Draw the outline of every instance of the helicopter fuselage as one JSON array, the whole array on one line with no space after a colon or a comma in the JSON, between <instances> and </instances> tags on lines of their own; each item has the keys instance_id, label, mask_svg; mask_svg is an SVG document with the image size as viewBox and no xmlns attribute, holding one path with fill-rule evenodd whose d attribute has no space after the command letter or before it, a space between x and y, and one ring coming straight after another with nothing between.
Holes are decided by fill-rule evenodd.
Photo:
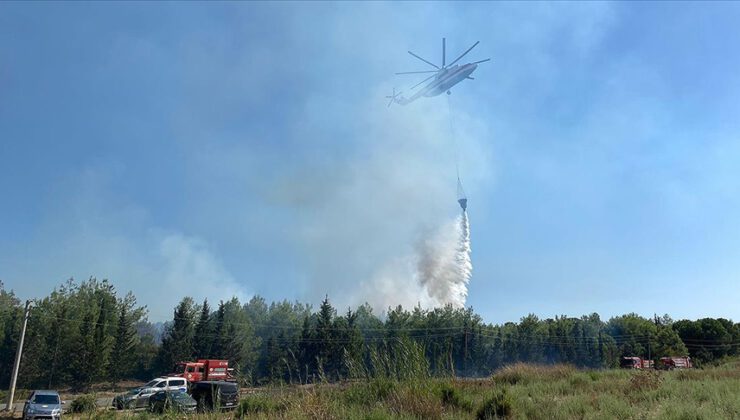
<instances>
[{"instance_id":1,"label":"helicopter fuselage","mask_svg":"<svg viewBox=\"0 0 740 420\"><path fill-rule=\"evenodd\" d=\"M473 72L474 72L478 65L473 63L462 65L455 65L451 67L443 69L435 78L432 82L423 89L423 96L430 97L436 96L446 92L455 85L469 76Z\"/></svg>"},{"instance_id":2,"label":"helicopter fuselage","mask_svg":"<svg viewBox=\"0 0 740 420\"><path fill-rule=\"evenodd\" d=\"M385 96L390 99L388 106L394 103L402 105L406 105L422 97L432 97L437 96L445 92L449 95L451 93L450 89L466 78L473 79L470 75L474 72L480 63L486 62L492 60L488 58L476 61L463 65L455 64L471 51L479 42L478 40L462 54L447 65L446 62L446 43L445 38L442 38L442 64L439 66L425 59L410 51L406 51L417 59L435 68L436 70L401 72L395 74L416 74L435 73L410 88L412 90L426 83L426 85L409 98L405 98L400 92L396 93L394 88L392 96Z\"/></svg>"},{"instance_id":3,"label":"helicopter fuselage","mask_svg":"<svg viewBox=\"0 0 740 420\"><path fill-rule=\"evenodd\" d=\"M456 65L440 70L433 80L423 88L411 97L406 98L401 95L393 96L392 101L401 105L406 105L414 101L423 96L428 97L434 97L450 90L454 86L469 76L479 65L475 63L460 65Z\"/></svg>"}]
</instances>

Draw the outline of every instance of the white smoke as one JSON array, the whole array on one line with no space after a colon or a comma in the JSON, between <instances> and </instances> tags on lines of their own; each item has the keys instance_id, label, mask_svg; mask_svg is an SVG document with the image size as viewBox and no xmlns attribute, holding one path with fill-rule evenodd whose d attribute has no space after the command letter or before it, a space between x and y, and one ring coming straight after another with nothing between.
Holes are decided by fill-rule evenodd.
<instances>
[{"instance_id":1,"label":"white smoke","mask_svg":"<svg viewBox=\"0 0 740 420\"><path fill-rule=\"evenodd\" d=\"M363 283L361 296L375 309L379 311L398 305L408 308L415 306L426 308L440 307L449 304L457 308L465 307L468 291L467 287L472 274L472 270L469 221L465 211L462 215L442 225L436 230L425 233L417 243L411 254L395 259L385 266L369 281Z\"/></svg>"}]
</instances>

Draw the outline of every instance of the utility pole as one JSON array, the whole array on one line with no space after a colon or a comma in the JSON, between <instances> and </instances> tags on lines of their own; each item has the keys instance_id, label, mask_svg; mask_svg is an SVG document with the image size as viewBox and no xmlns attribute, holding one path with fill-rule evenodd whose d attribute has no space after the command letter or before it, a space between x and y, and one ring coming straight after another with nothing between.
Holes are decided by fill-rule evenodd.
<instances>
[{"instance_id":1,"label":"utility pole","mask_svg":"<svg viewBox=\"0 0 740 420\"><path fill-rule=\"evenodd\" d=\"M25 305L23 322L15 360L12 374L6 411L13 411L14 396L19 368L21 359L27 323L30 315L31 301L27 300Z\"/></svg>"}]
</instances>

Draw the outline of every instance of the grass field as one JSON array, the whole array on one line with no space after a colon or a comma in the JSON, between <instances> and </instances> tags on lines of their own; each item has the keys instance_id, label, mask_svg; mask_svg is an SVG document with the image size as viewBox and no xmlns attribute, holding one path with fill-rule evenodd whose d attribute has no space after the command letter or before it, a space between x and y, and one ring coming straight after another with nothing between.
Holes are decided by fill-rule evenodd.
<instances>
[{"instance_id":1,"label":"grass field","mask_svg":"<svg viewBox=\"0 0 740 420\"><path fill-rule=\"evenodd\" d=\"M402 380L380 379L350 383L255 388L253 393L243 396L239 410L228 414L198 415L193 418L210 419L233 417L268 419L276 418L357 419L476 419L489 418L544 419L740 419L740 362L736 361L707 369L678 371L580 370L565 365L541 366L518 364L504 368L490 378L472 380L435 378ZM155 417L145 412L125 412L99 411L95 413L69 415L65 418L121 418L142 419ZM178 414L172 413L158 418L181 418Z\"/></svg>"},{"instance_id":2,"label":"grass field","mask_svg":"<svg viewBox=\"0 0 740 420\"><path fill-rule=\"evenodd\" d=\"M740 419L740 365L732 364L703 370L662 372L643 372L619 370L597 371L580 371L568 366L534 366L520 364L503 369L490 379L472 380L439 379L396 381L381 380L337 386L326 385L304 390L280 389L246 397L242 402L241 411L256 418L384 419L389 418L430 419L487 418L506 417L520 419L638 419L647 418L676 419Z\"/></svg>"}]
</instances>

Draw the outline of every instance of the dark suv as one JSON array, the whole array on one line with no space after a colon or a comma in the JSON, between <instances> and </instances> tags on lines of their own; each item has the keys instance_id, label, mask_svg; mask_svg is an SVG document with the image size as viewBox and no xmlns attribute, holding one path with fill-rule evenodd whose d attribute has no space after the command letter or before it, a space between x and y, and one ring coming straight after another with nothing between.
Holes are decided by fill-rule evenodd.
<instances>
[{"instance_id":1,"label":"dark suv","mask_svg":"<svg viewBox=\"0 0 740 420\"><path fill-rule=\"evenodd\" d=\"M176 390L174 391L159 391L150 397L149 398L149 407L151 412L156 413L163 413L169 411L173 411L181 413L193 413L196 411L197 405L196 401L183 391Z\"/></svg>"},{"instance_id":2,"label":"dark suv","mask_svg":"<svg viewBox=\"0 0 740 420\"><path fill-rule=\"evenodd\" d=\"M217 381L202 381L191 384L190 395L196 400L200 411L208 411L224 409L234 409L238 404L238 387L235 382Z\"/></svg>"}]
</instances>

